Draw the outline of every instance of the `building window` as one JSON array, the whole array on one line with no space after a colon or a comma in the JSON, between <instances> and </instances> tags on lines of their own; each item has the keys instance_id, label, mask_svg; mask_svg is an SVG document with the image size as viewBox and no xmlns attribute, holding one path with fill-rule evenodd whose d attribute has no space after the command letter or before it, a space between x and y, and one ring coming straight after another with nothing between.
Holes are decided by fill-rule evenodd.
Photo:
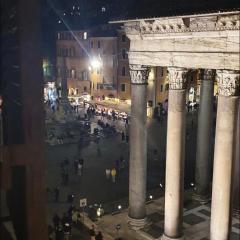
<instances>
[{"instance_id":1,"label":"building window","mask_svg":"<svg viewBox=\"0 0 240 240\"><path fill-rule=\"evenodd\" d=\"M126 35L123 34L121 40L123 41L121 42L126 42Z\"/></svg>"},{"instance_id":2,"label":"building window","mask_svg":"<svg viewBox=\"0 0 240 240\"><path fill-rule=\"evenodd\" d=\"M87 88L88 87L84 86L84 92L87 92Z\"/></svg>"},{"instance_id":3,"label":"building window","mask_svg":"<svg viewBox=\"0 0 240 240\"><path fill-rule=\"evenodd\" d=\"M75 93L76 93L77 96L79 94L79 90L77 88Z\"/></svg>"},{"instance_id":4,"label":"building window","mask_svg":"<svg viewBox=\"0 0 240 240\"><path fill-rule=\"evenodd\" d=\"M61 68L59 66L57 69L57 76L60 77L61 77Z\"/></svg>"},{"instance_id":5,"label":"building window","mask_svg":"<svg viewBox=\"0 0 240 240\"><path fill-rule=\"evenodd\" d=\"M125 76L126 74L126 68L124 67L122 67L122 76Z\"/></svg>"},{"instance_id":6,"label":"building window","mask_svg":"<svg viewBox=\"0 0 240 240\"><path fill-rule=\"evenodd\" d=\"M76 78L76 70L75 69L71 69L71 78Z\"/></svg>"},{"instance_id":7,"label":"building window","mask_svg":"<svg viewBox=\"0 0 240 240\"><path fill-rule=\"evenodd\" d=\"M91 42L91 48L95 47L94 46L94 44L92 40Z\"/></svg>"},{"instance_id":8,"label":"building window","mask_svg":"<svg viewBox=\"0 0 240 240\"><path fill-rule=\"evenodd\" d=\"M163 85L161 83L160 90L162 93L163 91Z\"/></svg>"},{"instance_id":9,"label":"building window","mask_svg":"<svg viewBox=\"0 0 240 240\"><path fill-rule=\"evenodd\" d=\"M122 59L126 59L127 57L126 53L126 49L122 49Z\"/></svg>"},{"instance_id":10,"label":"building window","mask_svg":"<svg viewBox=\"0 0 240 240\"><path fill-rule=\"evenodd\" d=\"M166 84L165 87L165 91L168 91L169 89L169 84Z\"/></svg>"},{"instance_id":11,"label":"building window","mask_svg":"<svg viewBox=\"0 0 240 240\"><path fill-rule=\"evenodd\" d=\"M83 37L84 40L88 39L87 38L87 32L84 32Z\"/></svg>"},{"instance_id":12,"label":"building window","mask_svg":"<svg viewBox=\"0 0 240 240\"><path fill-rule=\"evenodd\" d=\"M121 92L125 92L126 91L126 87L125 84L121 84Z\"/></svg>"},{"instance_id":13,"label":"building window","mask_svg":"<svg viewBox=\"0 0 240 240\"><path fill-rule=\"evenodd\" d=\"M101 44L99 40L97 44L98 48L101 48Z\"/></svg>"},{"instance_id":14,"label":"building window","mask_svg":"<svg viewBox=\"0 0 240 240\"><path fill-rule=\"evenodd\" d=\"M83 79L84 81L88 80L88 73L89 72L85 71L83 73Z\"/></svg>"},{"instance_id":15,"label":"building window","mask_svg":"<svg viewBox=\"0 0 240 240\"><path fill-rule=\"evenodd\" d=\"M61 38L61 34L59 33L57 33L57 39L60 40Z\"/></svg>"},{"instance_id":16,"label":"building window","mask_svg":"<svg viewBox=\"0 0 240 240\"><path fill-rule=\"evenodd\" d=\"M164 68L162 66L160 69L160 76L163 77L164 75Z\"/></svg>"}]
</instances>

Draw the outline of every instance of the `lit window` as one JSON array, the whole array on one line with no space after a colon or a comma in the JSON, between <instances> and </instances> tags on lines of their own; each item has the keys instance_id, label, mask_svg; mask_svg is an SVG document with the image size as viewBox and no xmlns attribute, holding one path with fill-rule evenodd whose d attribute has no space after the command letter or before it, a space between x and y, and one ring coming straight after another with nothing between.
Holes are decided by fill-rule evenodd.
<instances>
[{"instance_id":1,"label":"lit window","mask_svg":"<svg viewBox=\"0 0 240 240\"><path fill-rule=\"evenodd\" d=\"M73 69L71 71L71 78L76 78L76 71L77 70Z\"/></svg>"},{"instance_id":2,"label":"lit window","mask_svg":"<svg viewBox=\"0 0 240 240\"><path fill-rule=\"evenodd\" d=\"M87 38L87 32L84 32L84 37L83 37L85 41Z\"/></svg>"},{"instance_id":3,"label":"lit window","mask_svg":"<svg viewBox=\"0 0 240 240\"><path fill-rule=\"evenodd\" d=\"M89 72L85 71L83 73L83 79L84 81L88 80L88 73Z\"/></svg>"},{"instance_id":4,"label":"lit window","mask_svg":"<svg viewBox=\"0 0 240 240\"><path fill-rule=\"evenodd\" d=\"M121 91L123 92L127 91L126 90L125 84L121 84Z\"/></svg>"},{"instance_id":5,"label":"lit window","mask_svg":"<svg viewBox=\"0 0 240 240\"><path fill-rule=\"evenodd\" d=\"M61 39L61 34L59 32L57 35L57 39Z\"/></svg>"},{"instance_id":6,"label":"lit window","mask_svg":"<svg viewBox=\"0 0 240 240\"><path fill-rule=\"evenodd\" d=\"M106 8L104 7L102 7L101 11L104 12L106 11Z\"/></svg>"}]
</instances>

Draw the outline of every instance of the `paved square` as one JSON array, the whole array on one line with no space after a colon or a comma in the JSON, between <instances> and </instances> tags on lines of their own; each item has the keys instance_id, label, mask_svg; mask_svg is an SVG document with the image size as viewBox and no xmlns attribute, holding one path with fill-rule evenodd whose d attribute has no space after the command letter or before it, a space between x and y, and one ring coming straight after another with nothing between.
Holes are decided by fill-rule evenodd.
<instances>
[{"instance_id":1,"label":"paved square","mask_svg":"<svg viewBox=\"0 0 240 240\"><path fill-rule=\"evenodd\" d=\"M185 223L186 223L190 225L195 225L201 222L205 221L205 219L195 215L196 214L190 214L183 217L184 224Z\"/></svg>"},{"instance_id":2,"label":"paved square","mask_svg":"<svg viewBox=\"0 0 240 240\"><path fill-rule=\"evenodd\" d=\"M164 218L164 216L156 212L153 213L148 215L149 220L155 223L163 220Z\"/></svg>"},{"instance_id":3,"label":"paved square","mask_svg":"<svg viewBox=\"0 0 240 240\"><path fill-rule=\"evenodd\" d=\"M210 217L211 214L210 211L204 210L206 209L202 209L199 211L198 212L203 214L209 217Z\"/></svg>"}]
</instances>

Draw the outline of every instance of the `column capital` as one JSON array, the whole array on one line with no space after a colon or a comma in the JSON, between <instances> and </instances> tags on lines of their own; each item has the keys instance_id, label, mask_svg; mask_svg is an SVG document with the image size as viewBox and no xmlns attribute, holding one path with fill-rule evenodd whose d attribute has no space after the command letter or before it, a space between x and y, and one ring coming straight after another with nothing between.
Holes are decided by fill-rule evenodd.
<instances>
[{"instance_id":1,"label":"column capital","mask_svg":"<svg viewBox=\"0 0 240 240\"><path fill-rule=\"evenodd\" d=\"M217 70L216 73L217 74L216 77L218 85L218 95L229 97L230 96L239 96L240 88L240 71L224 70Z\"/></svg>"},{"instance_id":2,"label":"column capital","mask_svg":"<svg viewBox=\"0 0 240 240\"><path fill-rule=\"evenodd\" d=\"M182 90L186 88L186 74L188 70L184 68L170 67L168 68L169 84L169 89L172 90Z\"/></svg>"},{"instance_id":3,"label":"column capital","mask_svg":"<svg viewBox=\"0 0 240 240\"><path fill-rule=\"evenodd\" d=\"M201 80L210 81L214 81L215 73L216 75L216 70L210 69L202 69L200 70Z\"/></svg>"},{"instance_id":4,"label":"column capital","mask_svg":"<svg viewBox=\"0 0 240 240\"><path fill-rule=\"evenodd\" d=\"M135 64L131 64L129 65L130 69L131 83L132 84L139 84L137 85L147 84L148 80L149 73L150 71L150 67L148 66L139 65Z\"/></svg>"}]
</instances>

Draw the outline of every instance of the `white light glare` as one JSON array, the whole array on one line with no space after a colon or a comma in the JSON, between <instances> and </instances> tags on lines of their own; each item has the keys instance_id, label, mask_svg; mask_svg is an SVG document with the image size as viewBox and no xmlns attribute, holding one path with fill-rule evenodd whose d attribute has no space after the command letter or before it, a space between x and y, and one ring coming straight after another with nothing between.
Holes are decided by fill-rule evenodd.
<instances>
[{"instance_id":1,"label":"white light glare","mask_svg":"<svg viewBox=\"0 0 240 240\"><path fill-rule=\"evenodd\" d=\"M118 205L118 209L121 210L122 208L122 206L120 205Z\"/></svg>"},{"instance_id":2,"label":"white light glare","mask_svg":"<svg viewBox=\"0 0 240 240\"><path fill-rule=\"evenodd\" d=\"M101 63L98 59L94 58L93 60L92 58L91 65L93 68L100 68L101 67Z\"/></svg>"},{"instance_id":3,"label":"white light glare","mask_svg":"<svg viewBox=\"0 0 240 240\"><path fill-rule=\"evenodd\" d=\"M149 197L151 201L153 198L153 196L151 195Z\"/></svg>"}]
</instances>

